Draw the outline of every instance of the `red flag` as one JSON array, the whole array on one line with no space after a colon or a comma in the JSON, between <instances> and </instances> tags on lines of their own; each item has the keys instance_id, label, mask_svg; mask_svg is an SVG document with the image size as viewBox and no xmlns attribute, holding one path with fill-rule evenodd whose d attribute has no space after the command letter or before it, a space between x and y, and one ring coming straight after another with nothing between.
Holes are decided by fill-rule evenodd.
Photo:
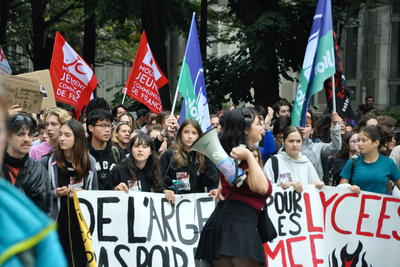
<instances>
[{"instance_id":1,"label":"red flag","mask_svg":"<svg viewBox=\"0 0 400 267\"><path fill-rule=\"evenodd\" d=\"M126 85L128 95L134 99L144 104L153 112L157 114L163 110L161 100L159 94L158 89L165 85L168 81L161 71L156 62L149 46L145 32L143 32L142 36L133 66Z\"/></svg>"},{"instance_id":2,"label":"red flag","mask_svg":"<svg viewBox=\"0 0 400 267\"><path fill-rule=\"evenodd\" d=\"M64 39L59 32L57 32L53 52L50 70L51 77L54 91L55 99L73 106L77 109L77 119L79 119L80 111L90 100L91 95L97 84L97 80L91 68L75 51Z\"/></svg>"}]
</instances>

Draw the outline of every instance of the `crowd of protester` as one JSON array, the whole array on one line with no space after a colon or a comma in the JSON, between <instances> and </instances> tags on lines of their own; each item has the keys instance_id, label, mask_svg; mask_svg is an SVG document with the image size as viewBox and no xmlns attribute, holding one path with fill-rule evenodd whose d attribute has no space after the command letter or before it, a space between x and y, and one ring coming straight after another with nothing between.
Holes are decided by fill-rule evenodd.
<instances>
[{"instance_id":1,"label":"crowd of protester","mask_svg":"<svg viewBox=\"0 0 400 267\"><path fill-rule=\"evenodd\" d=\"M174 203L176 194L208 192L218 200L225 200L234 189L221 175L213 162L203 154L190 150L190 146L203 134L200 124L194 119L186 119L178 126L179 116L166 111L156 114L145 109L136 110L136 121L129 109L123 103L111 108L103 98L95 98L87 106L85 115L76 120L75 110L56 107L45 110L35 118L13 105L7 112L6 126L7 132L7 144L2 165L2 177L25 194L46 214L57 222L60 241L70 266L86 266L86 259L71 190L110 190L154 192L164 193L169 203ZM354 124L348 123L335 112L318 116L312 110L308 110L304 127L291 126L292 105L284 100L277 102L273 107L235 108L210 114L211 127L216 127L222 146L231 157L240 159L242 168L247 171L247 178L244 186L236 189L227 209L222 209L219 205L204 229L213 228L202 233L196 258L213 261L214 266L235 266L235 256L250 259L236 262L251 267L266 263L259 243L249 238L249 244L245 243L230 247L229 241L220 242L216 236L224 221L242 218L244 213L249 220L243 223L253 226L256 219L254 210L260 210L265 200L271 193L271 184L277 184L285 190L291 186L300 193L304 185L312 184L319 189L325 186L336 186L349 189L358 194L363 190L379 193L399 195L400 181L400 148L396 147L394 128L398 121L388 116L382 116L374 106L372 97L367 97L366 102L358 107L358 119ZM255 248L250 254L234 254L243 250L242 246ZM225 229L217 235L227 237L233 233ZM233 231L244 227L232 224ZM248 231L246 235L253 237L255 233ZM243 143L247 149L237 147ZM239 208L241 213L235 212Z\"/></svg>"}]
</instances>

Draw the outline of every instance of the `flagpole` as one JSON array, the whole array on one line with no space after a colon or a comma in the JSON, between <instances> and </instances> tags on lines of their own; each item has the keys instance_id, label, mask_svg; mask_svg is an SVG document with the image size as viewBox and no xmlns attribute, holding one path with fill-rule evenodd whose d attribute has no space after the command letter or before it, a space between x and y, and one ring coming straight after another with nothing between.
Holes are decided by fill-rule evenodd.
<instances>
[{"instance_id":1,"label":"flagpole","mask_svg":"<svg viewBox=\"0 0 400 267\"><path fill-rule=\"evenodd\" d=\"M123 88L124 95L122 100L122 104L124 104L125 96L126 98L127 88L125 88L127 87Z\"/></svg>"},{"instance_id":2,"label":"flagpole","mask_svg":"<svg viewBox=\"0 0 400 267\"><path fill-rule=\"evenodd\" d=\"M336 112L336 102L335 87L335 78L333 74L332 79L332 104L333 112Z\"/></svg>"},{"instance_id":3,"label":"flagpole","mask_svg":"<svg viewBox=\"0 0 400 267\"><path fill-rule=\"evenodd\" d=\"M122 104L123 104L126 96L126 91L125 93L122 100Z\"/></svg>"},{"instance_id":4,"label":"flagpole","mask_svg":"<svg viewBox=\"0 0 400 267\"><path fill-rule=\"evenodd\" d=\"M179 87L177 87L175 95L173 104L171 112L171 116L172 115L174 114L174 110L176 105L177 98L179 91Z\"/></svg>"}]
</instances>

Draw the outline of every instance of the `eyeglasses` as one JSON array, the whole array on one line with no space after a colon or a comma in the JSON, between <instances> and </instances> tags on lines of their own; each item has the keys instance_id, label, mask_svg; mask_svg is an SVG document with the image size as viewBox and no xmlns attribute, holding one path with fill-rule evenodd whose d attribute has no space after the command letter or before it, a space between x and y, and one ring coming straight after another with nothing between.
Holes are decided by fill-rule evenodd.
<instances>
[{"instance_id":1,"label":"eyeglasses","mask_svg":"<svg viewBox=\"0 0 400 267\"><path fill-rule=\"evenodd\" d=\"M111 124L106 124L102 123L104 124L93 125L96 126L102 127L100 128L103 130L105 130L107 128L112 129L112 124L110 123Z\"/></svg>"},{"instance_id":2,"label":"eyeglasses","mask_svg":"<svg viewBox=\"0 0 400 267\"><path fill-rule=\"evenodd\" d=\"M354 140L349 141L352 142L356 144L357 143L361 140L358 139L354 139Z\"/></svg>"}]
</instances>

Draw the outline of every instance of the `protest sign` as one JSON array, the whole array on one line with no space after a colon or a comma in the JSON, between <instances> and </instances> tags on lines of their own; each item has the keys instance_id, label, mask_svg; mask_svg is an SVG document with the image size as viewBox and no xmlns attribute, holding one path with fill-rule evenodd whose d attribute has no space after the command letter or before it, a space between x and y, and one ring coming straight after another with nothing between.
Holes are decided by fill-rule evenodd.
<instances>
[{"instance_id":1,"label":"protest sign","mask_svg":"<svg viewBox=\"0 0 400 267\"><path fill-rule=\"evenodd\" d=\"M0 85L2 91L4 91L7 103L7 108L8 108L14 105L19 105L23 111L30 113L40 113L43 94L40 90L40 85L37 81L25 78L8 75L9 76L5 76Z\"/></svg>"},{"instance_id":2,"label":"protest sign","mask_svg":"<svg viewBox=\"0 0 400 267\"><path fill-rule=\"evenodd\" d=\"M44 69L46 70L41 70L28 73L27 73L16 75L16 77L21 77L36 80L44 87L45 91L41 107L42 110L49 108L56 107L56 103L51 79L49 69Z\"/></svg>"},{"instance_id":3,"label":"protest sign","mask_svg":"<svg viewBox=\"0 0 400 267\"><path fill-rule=\"evenodd\" d=\"M269 215L279 235L273 242L264 244L268 267L287 266L334 266L398 266L397 252L400 248L400 198L366 192L356 195L349 190L326 186L319 190L312 186L303 186L304 192L298 195L292 187L287 190L274 186L272 195L267 201ZM172 206L167 202L163 194L149 193L129 193L110 191L78 191L81 211L92 234L93 249L99 266L199 266L194 257L200 234L215 205L212 199L205 194L189 194L177 196L177 203Z\"/></svg>"},{"instance_id":4,"label":"protest sign","mask_svg":"<svg viewBox=\"0 0 400 267\"><path fill-rule=\"evenodd\" d=\"M120 191L78 191L77 194L79 199L81 211L92 234L92 243L98 266L195 266L194 255L201 232L205 223L214 209L215 205L212 197L208 197L206 193L178 195L174 205L168 204L164 194L137 192L127 194Z\"/></svg>"}]
</instances>

